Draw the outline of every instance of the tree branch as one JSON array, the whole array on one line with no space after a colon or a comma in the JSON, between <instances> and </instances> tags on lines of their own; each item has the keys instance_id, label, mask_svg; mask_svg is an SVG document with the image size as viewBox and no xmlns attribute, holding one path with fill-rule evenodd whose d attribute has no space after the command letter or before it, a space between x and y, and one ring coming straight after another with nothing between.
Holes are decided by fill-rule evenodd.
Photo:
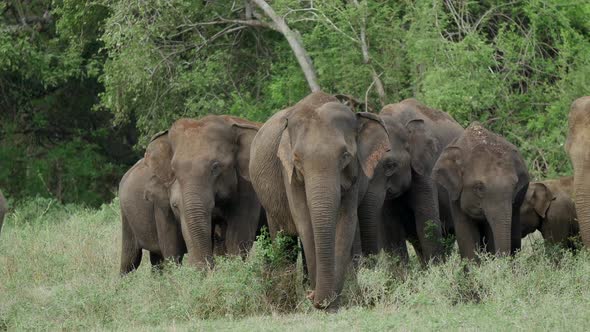
<instances>
[{"instance_id":1,"label":"tree branch","mask_svg":"<svg viewBox=\"0 0 590 332\"><path fill-rule=\"evenodd\" d=\"M380 78L373 66L372 66L368 48L366 33L366 13L363 13L361 18L360 29L360 37L361 47L363 59L363 63L371 67L371 73L373 80L371 86L374 84L380 100L381 106L385 106L386 96L385 92L384 87ZM357 0L352 0L353 4L357 7L358 10L362 8Z\"/></svg>"},{"instance_id":2,"label":"tree branch","mask_svg":"<svg viewBox=\"0 0 590 332\"><path fill-rule=\"evenodd\" d=\"M300 38L298 38L298 34L289 28L284 19L276 13L270 5L264 0L250 0L254 3L274 22L274 24L287 40L304 74L310 88L312 92L319 91L320 87L317 81L316 73L311 60L308 54L302 44Z\"/></svg>"}]
</instances>

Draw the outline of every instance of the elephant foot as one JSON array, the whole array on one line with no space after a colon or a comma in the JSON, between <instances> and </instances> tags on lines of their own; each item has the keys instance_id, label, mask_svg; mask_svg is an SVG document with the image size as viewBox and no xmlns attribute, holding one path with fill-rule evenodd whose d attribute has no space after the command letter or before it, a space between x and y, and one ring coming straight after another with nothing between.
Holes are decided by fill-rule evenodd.
<instances>
[{"instance_id":1,"label":"elephant foot","mask_svg":"<svg viewBox=\"0 0 590 332\"><path fill-rule=\"evenodd\" d=\"M307 293L306 297L310 300L315 308L321 310L325 310L330 313L337 312L337 306L333 305L331 304L333 303L327 303L327 301L317 302L315 302L315 290L308 290Z\"/></svg>"},{"instance_id":2,"label":"elephant foot","mask_svg":"<svg viewBox=\"0 0 590 332\"><path fill-rule=\"evenodd\" d=\"M317 309L325 309L325 306L320 303L315 302L315 290L311 290L307 292L307 296L306 297L312 302L313 306Z\"/></svg>"}]
</instances>

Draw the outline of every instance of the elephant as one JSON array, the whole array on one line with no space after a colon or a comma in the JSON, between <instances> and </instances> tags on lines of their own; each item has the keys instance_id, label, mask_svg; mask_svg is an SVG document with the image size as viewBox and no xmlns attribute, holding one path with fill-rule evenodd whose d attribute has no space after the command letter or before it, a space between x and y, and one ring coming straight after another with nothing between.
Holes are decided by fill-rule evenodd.
<instances>
[{"instance_id":1,"label":"elephant","mask_svg":"<svg viewBox=\"0 0 590 332\"><path fill-rule=\"evenodd\" d=\"M121 271L125 273L136 268L141 257L141 249L150 244L155 254L178 261L178 256L188 252L190 265L200 267L213 266L213 254L245 254L252 245L261 217L261 206L250 183L248 167L251 143L261 124L230 116L218 116L210 115L199 120L183 118L176 121L169 130L154 137L148 146L144 159L136 164L121 181L120 189L123 223L123 245ZM147 240L138 240L144 236Z\"/></svg>"},{"instance_id":2,"label":"elephant","mask_svg":"<svg viewBox=\"0 0 590 332\"><path fill-rule=\"evenodd\" d=\"M6 200L1 191L0 192L0 235L1 233L1 232L5 216L6 215L8 210L8 206Z\"/></svg>"},{"instance_id":3,"label":"elephant","mask_svg":"<svg viewBox=\"0 0 590 332\"><path fill-rule=\"evenodd\" d=\"M414 99L407 99L398 103L385 106L379 113L388 130L393 159L383 158L378 165L366 191L360 193L359 220L362 250L364 254L374 254L383 249L399 254L403 260L407 260L406 240L412 243L423 263L441 257L442 251L442 230L439 213L439 191L431 176L431 171L443 148L463 132L463 128L449 115L442 111L429 108ZM389 172L384 172L385 162L393 162ZM430 220L432 227L426 226Z\"/></svg>"},{"instance_id":4,"label":"elephant","mask_svg":"<svg viewBox=\"0 0 590 332\"><path fill-rule=\"evenodd\" d=\"M485 129L481 124L474 122L467 127L462 135L449 144L444 150L434 166L433 173L434 179L445 188L449 196L452 217L460 253L463 258L477 259L476 254L478 247L492 253L504 255L520 249L521 241L520 218L520 208L524 200L529 182L529 175L525 162L518 149L504 138Z\"/></svg>"},{"instance_id":5,"label":"elephant","mask_svg":"<svg viewBox=\"0 0 590 332\"><path fill-rule=\"evenodd\" d=\"M148 250L150 254L151 265L158 268L166 258L180 264L186 251L186 246L181 232L180 225L174 215L170 206L167 189L154 175L154 164L147 161L164 153L169 153L169 145L164 135L152 141L148 146L145 157L139 160L123 177L119 185L119 196L121 209L122 229L122 243L120 273L124 275L138 268L142 258L142 249Z\"/></svg>"},{"instance_id":6,"label":"elephant","mask_svg":"<svg viewBox=\"0 0 590 332\"><path fill-rule=\"evenodd\" d=\"M358 225L357 215L359 179L361 173L369 179L373 176L377 163L391 150L384 123L377 115L369 113L353 113L349 107L339 102L337 98L320 91L311 93L293 106L276 113L261 127L252 144L250 171L253 186L265 210L271 236L274 240L279 231L287 235L298 236L301 241L312 290L308 297L318 309L336 310L346 271L352 258L352 247Z\"/></svg>"},{"instance_id":7,"label":"elephant","mask_svg":"<svg viewBox=\"0 0 590 332\"><path fill-rule=\"evenodd\" d=\"M590 158L588 158L590 151L587 147L590 142L590 96L585 96L577 99L572 103L569 114L568 121L568 132L565 149L572 163L574 180L573 182L574 190L574 199L580 232L580 236L585 247L590 247Z\"/></svg>"},{"instance_id":8,"label":"elephant","mask_svg":"<svg viewBox=\"0 0 590 332\"><path fill-rule=\"evenodd\" d=\"M573 177L569 176L557 179L538 182L531 182L520 210L521 230L521 237L523 238L534 231L539 230L547 242L553 244L561 244L571 249L575 249L575 244L571 238L579 234L579 229L575 207L572 196L573 192Z\"/></svg>"}]
</instances>

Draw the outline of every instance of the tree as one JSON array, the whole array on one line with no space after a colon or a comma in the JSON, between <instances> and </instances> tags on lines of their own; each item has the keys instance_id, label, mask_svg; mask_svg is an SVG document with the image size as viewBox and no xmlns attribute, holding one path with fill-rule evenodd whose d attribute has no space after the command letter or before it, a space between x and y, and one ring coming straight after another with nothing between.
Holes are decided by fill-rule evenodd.
<instances>
[{"instance_id":1,"label":"tree","mask_svg":"<svg viewBox=\"0 0 590 332\"><path fill-rule=\"evenodd\" d=\"M304 74L312 92L319 91L320 87L317 81L316 74L311 59L307 53L301 42L297 32L290 29L283 18L277 15L270 5L264 0L252 0L257 6L261 8L266 15L272 20L277 30L281 32L287 40Z\"/></svg>"}]
</instances>

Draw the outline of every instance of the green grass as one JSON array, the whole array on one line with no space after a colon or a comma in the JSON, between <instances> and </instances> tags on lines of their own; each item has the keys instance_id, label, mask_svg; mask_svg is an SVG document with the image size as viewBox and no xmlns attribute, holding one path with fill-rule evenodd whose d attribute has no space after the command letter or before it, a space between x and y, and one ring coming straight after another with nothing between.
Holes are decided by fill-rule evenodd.
<instances>
[{"instance_id":1,"label":"green grass","mask_svg":"<svg viewBox=\"0 0 590 332\"><path fill-rule=\"evenodd\" d=\"M448 330L465 329L488 330L586 330L590 312L590 255L585 250L575 256L568 252L546 249L537 237L526 239L523 251L513 258L484 257L480 265L466 267L455 252L446 263L424 269L413 260L408 268L400 268L392 258L383 255L365 260L356 277L347 282L343 297L343 308L335 315L314 310L306 299L300 273L292 269L267 269L261 253L270 249L257 250L244 262L238 258L219 259L215 271L200 272L188 267L167 266L163 273L151 272L147 256L138 271L124 278L119 277L120 224L117 201L95 210L74 206L62 206L49 200L37 199L19 205L8 217L0 239L0 330L48 329L94 330L210 330L214 329L263 330Z\"/></svg>"}]
</instances>

